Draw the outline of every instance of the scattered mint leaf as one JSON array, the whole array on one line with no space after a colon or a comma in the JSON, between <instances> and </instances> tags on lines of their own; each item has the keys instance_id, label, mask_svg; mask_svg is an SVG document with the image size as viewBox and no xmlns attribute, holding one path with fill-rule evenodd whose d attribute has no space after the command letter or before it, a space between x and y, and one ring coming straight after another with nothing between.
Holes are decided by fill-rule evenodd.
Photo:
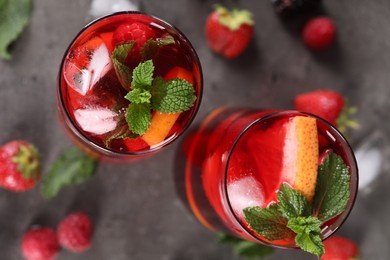
<instances>
[{"instance_id":1,"label":"scattered mint leaf","mask_svg":"<svg viewBox=\"0 0 390 260\"><path fill-rule=\"evenodd\" d=\"M311 213L311 208L308 202L304 196L299 192L295 190L286 184L282 184L277 194L278 204L279 209L288 219L297 217L302 216L309 216Z\"/></svg>"},{"instance_id":2,"label":"scattered mint leaf","mask_svg":"<svg viewBox=\"0 0 390 260\"><path fill-rule=\"evenodd\" d=\"M96 170L97 162L76 147L72 147L61 154L51 167L47 175L43 180L41 186L41 193L44 198L48 199L52 198L56 196L63 186L78 184L84 182L93 176Z\"/></svg>"},{"instance_id":3,"label":"scattered mint leaf","mask_svg":"<svg viewBox=\"0 0 390 260\"><path fill-rule=\"evenodd\" d=\"M8 50L9 45L17 39L27 25L31 17L32 5L32 0L1 0L0 3L0 58L7 60L11 59L11 55Z\"/></svg>"},{"instance_id":4,"label":"scattered mint leaf","mask_svg":"<svg viewBox=\"0 0 390 260\"><path fill-rule=\"evenodd\" d=\"M152 60L148 60L144 62L142 62L133 70L133 74L132 79L133 77L132 83L132 87L133 89L140 88L147 88L151 86L153 81L154 73L154 66Z\"/></svg>"},{"instance_id":5,"label":"scattered mint leaf","mask_svg":"<svg viewBox=\"0 0 390 260\"><path fill-rule=\"evenodd\" d=\"M150 103L151 95L149 91L147 90L136 88L129 92L125 97L128 100L133 103L139 104L142 103Z\"/></svg>"},{"instance_id":6,"label":"scattered mint leaf","mask_svg":"<svg viewBox=\"0 0 390 260\"><path fill-rule=\"evenodd\" d=\"M152 97L151 102L153 109L162 112L182 112L187 110L192 107L196 99L193 86L186 81L178 78L172 80L166 81L160 77L157 77L154 81L151 90Z\"/></svg>"},{"instance_id":7,"label":"scattered mint leaf","mask_svg":"<svg viewBox=\"0 0 390 260\"><path fill-rule=\"evenodd\" d=\"M141 51L141 55L144 61L145 60L153 59L157 53L159 48L166 45L174 44L175 42L174 38L170 35L169 34L165 34L160 38L154 39L150 39L147 41L145 43L142 47Z\"/></svg>"},{"instance_id":8,"label":"scattered mint leaf","mask_svg":"<svg viewBox=\"0 0 390 260\"><path fill-rule=\"evenodd\" d=\"M319 167L315 195L313 201L314 212L320 220L324 222L338 215L346 208L350 195L350 178L349 169L340 156L332 152L329 155Z\"/></svg>"},{"instance_id":9,"label":"scattered mint leaf","mask_svg":"<svg viewBox=\"0 0 390 260\"><path fill-rule=\"evenodd\" d=\"M225 234L218 234L218 242L222 244L226 244L231 245L235 253L239 256L249 259L263 259L268 256L272 254L274 251L274 249L270 247L266 246L250 241L239 238L231 235Z\"/></svg>"},{"instance_id":10,"label":"scattered mint leaf","mask_svg":"<svg viewBox=\"0 0 390 260\"><path fill-rule=\"evenodd\" d=\"M125 65L124 62L128 54L131 50L135 42L134 41L130 41L125 43L117 45L113 51L111 55L111 57L115 71L119 81L124 89L129 90L130 90L132 78L132 74L130 68Z\"/></svg>"},{"instance_id":11,"label":"scattered mint leaf","mask_svg":"<svg viewBox=\"0 0 390 260\"><path fill-rule=\"evenodd\" d=\"M138 104L134 103L131 103L128 108L126 114L126 120L131 131L136 134L140 135L144 134L149 127L151 120L151 109L150 104L146 103L142 103Z\"/></svg>"},{"instance_id":12,"label":"scattered mint leaf","mask_svg":"<svg viewBox=\"0 0 390 260\"><path fill-rule=\"evenodd\" d=\"M310 217L298 217L290 219L288 223L287 227L294 231L297 235L296 234L295 240L296 244L303 250L310 253L317 255L319 258L325 251L320 234L321 230L320 226L322 222L316 217L308 216Z\"/></svg>"},{"instance_id":13,"label":"scattered mint leaf","mask_svg":"<svg viewBox=\"0 0 390 260\"><path fill-rule=\"evenodd\" d=\"M249 207L244 209L245 220L254 231L258 234L265 237L269 241L284 239L294 238L295 235L287 226L288 221L282 214L279 210L277 204L272 204L266 208L257 207Z\"/></svg>"}]
</instances>

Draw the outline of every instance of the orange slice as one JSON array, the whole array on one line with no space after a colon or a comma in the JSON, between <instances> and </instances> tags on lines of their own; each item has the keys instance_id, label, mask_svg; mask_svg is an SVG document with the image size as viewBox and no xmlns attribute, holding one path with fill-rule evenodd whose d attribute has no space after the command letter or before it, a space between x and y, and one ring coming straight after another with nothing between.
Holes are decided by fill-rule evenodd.
<instances>
[{"instance_id":1,"label":"orange slice","mask_svg":"<svg viewBox=\"0 0 390 260\"><path fill-rule=\"evenodd\" d=\"M318 136L316 120L315 118L301 116L295 116L292 121L291 124L288 128L286 140L284 147L284 165L286 181L295 189L303 194L306 199L311 202L313 198L315 190L318 170L318 161L319 155Z\"/></svg>"}]
</instances>

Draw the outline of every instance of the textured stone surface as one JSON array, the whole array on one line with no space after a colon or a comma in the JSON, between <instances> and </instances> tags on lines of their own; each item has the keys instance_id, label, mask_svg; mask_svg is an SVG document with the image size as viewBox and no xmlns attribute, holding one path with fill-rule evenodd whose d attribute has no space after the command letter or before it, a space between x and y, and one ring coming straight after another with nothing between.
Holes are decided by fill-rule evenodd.
<instances>
[{"instance_id":1,"label":"textured stone surface","mask_svg":"<svg viewBox=\"0 0 390 260\"><path fill-rule=\"evenodd\" d=\"M203 67L204 77L204 97L195 124L213 109L226 104L262 107L291 108L293 96L301 92L319 88L334 88L346 95L350 103L361 107L357 117L362 127L350 135L351 144L356 148L374 134L382 137L378 147L384 159L377 179L358 196L355 208L339 232L357 241L362 249L362 259L388 260L390 232L388 221L390 206L388 202L390 177L386 172L390 169L389 162L390 106L390 78L387 71L390 66L390 28L387 23L390 12L390 3L386 0L369 1L361 0L324 0L325 10L336 22L338 29L338 41L331 49L318 53L311 52L303 45L298 32L299 24L282 22L274 13L269 0L221 1L253 10L256 24L255 38L246 53L236 60L228 61L210 52L205 43L203 25L214 1L198 0L161 0L142 2L143 10L174 24L187 35L197 51ZM92 249L79 255L62 251L58 259L107 259L114 260L137 259L185 260L198 259L238 259L229 247L217 245L214 235L199 224L186 209L176 194L174 178L176 143L148 160L143 160L131 165L119 165L101 164L95 177L86 184L64 189L59 196L50 201L43 200L37 188L21 195L0 190L0 258L8 260L21 259L19 245L23 231L32 224L55 226L64 215L73 210L83 210L92 216L95 226ZM0 143L17 138L27 139L36 144L42 153L45 170L62 150L72 145L58 123L56 111L56 77L61 58L67 46L81 27L91 20L89 16L90 1L35 0L32 21L22 36L12 47L13 60L0 62ZM275 255L268 259L316 259L297 250L277 250Z\"/></svg>"}]
</instances>

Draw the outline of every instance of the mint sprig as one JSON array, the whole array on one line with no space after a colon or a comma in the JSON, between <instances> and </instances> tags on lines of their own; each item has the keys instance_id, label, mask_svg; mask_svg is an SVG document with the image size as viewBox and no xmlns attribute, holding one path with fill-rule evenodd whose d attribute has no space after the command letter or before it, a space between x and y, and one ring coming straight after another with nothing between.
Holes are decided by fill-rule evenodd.
<instances>
[{"instance_id":1,"label":"mint sprig","mask_svg":"<svg viewBox=\"0 0 390 260\"><path fill-rule=\"evenodd\" d=\"M82 183L91 178L94 174L97 166L97 162L86 154L76 147L72 147L72 148L65 150L57 159L52 165L47 175L43 180L41 186L41 193L44 198L49 199L55 197L64 186L73 185Z\"/></svg>"},{"instance_id":2,"label":"mint sprig","mask_svg":"<svg viewBox=\"0 0 390 260\"><path fill-rule=\"evenodd\" d=\"M131 50L135 43L135 41L129 41L124 43L123 43L116 46L111 55L111 57L115 71L119 81L124 89L129 90L130 90L131 85L132 73L129 67L127 67L124 63L127 56Z\"/></svg>"},{"instance_id":3,"label":"mint sprig","mask_svg":"<svg viewBox=\"0 0 390 260\"><path fill-rule=\"evenodd\" d=\"M284 239L285 241L295 237L295 243L303 250L321 257L324 252L324 248L321 237L321 225L330 219L340 214L346 207L350 194L349 190L350 180L349 168L340 156L332 152L328 156L319 167L315 195L313 202L313 208L302 194L286 184L282 184L277 194L278 203L273 203L266 208L254 207L249 207L244 209L245 220L254 231L269 241Z\"/></svg>"},{"instance_id":4,"label":"mint sprig","mask_svg":"<svg viewBox=\"0 0 390 260\"><path fill-rule=\"evenodd\" d=\"M143 59L144 60L148 60L153 59L156 55L160 47L168 45L174 44L175 42L174 38L170 35L165 33L162 37L154 39L150 39L147 41L145 43L142 47L141 51L141 55Z\"/></svg>"},{"instance_id":5,"label":"mint sprig","mask_svg":"<svg viewBox=\"0 0 390 260\"><path fill-rule=\"evenodd\" d=\"M345 164L341 157L334 153L330 153L328 157L319 167L315 195L313 201L313 207L316 215L320 220L324 222L340 214L345 208L349 200L350 194L350 178L349 169Z\"/></svg>"}]
</instances>

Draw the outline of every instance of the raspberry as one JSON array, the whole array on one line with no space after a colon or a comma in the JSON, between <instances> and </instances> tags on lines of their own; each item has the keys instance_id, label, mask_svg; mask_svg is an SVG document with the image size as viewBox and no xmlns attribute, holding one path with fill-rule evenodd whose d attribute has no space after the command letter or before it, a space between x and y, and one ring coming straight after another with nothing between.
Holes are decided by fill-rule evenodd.
<instances>
[{"instance_id":1,"label":"raspberry","mask_svg":"<svg viewBox=\"0 0 390 260\"><path fill-rule=\"evenodd\" d=\"M73 252L82 252L86 250L90 247L91 241L90 242L92 231L92 224L89 217L85 214L81 212L75 212L70 214L63 219L58 226L57 233L58 239L61 246Z\"/></svg>"},{"instance_id":2,"label":"raspberry","mask_svg":"<svg viewBox=\"0 0 390 260\"><path fill-rule=\"evenodd\" d=\"M22 239L21 247L23 256L28 260L51 260L55 259L59 251L59 245L55 231L53 229L45 227L33 227L26 231Z\"/></svg>"},{"instance_id":3,"label":"raspberry","mask_svg":"<svg viewBox=\"0 0 390 260\"><path fill-rule=\"evenodd\" d=\"M317 17L310 20L305 24L302 34L303 39L305 43L309 48L316 49L323 49L328 47L334 42L336 34L336 28L332 20L328 17L320 16L322 17Z\"/></svg>"}]
</instances>

